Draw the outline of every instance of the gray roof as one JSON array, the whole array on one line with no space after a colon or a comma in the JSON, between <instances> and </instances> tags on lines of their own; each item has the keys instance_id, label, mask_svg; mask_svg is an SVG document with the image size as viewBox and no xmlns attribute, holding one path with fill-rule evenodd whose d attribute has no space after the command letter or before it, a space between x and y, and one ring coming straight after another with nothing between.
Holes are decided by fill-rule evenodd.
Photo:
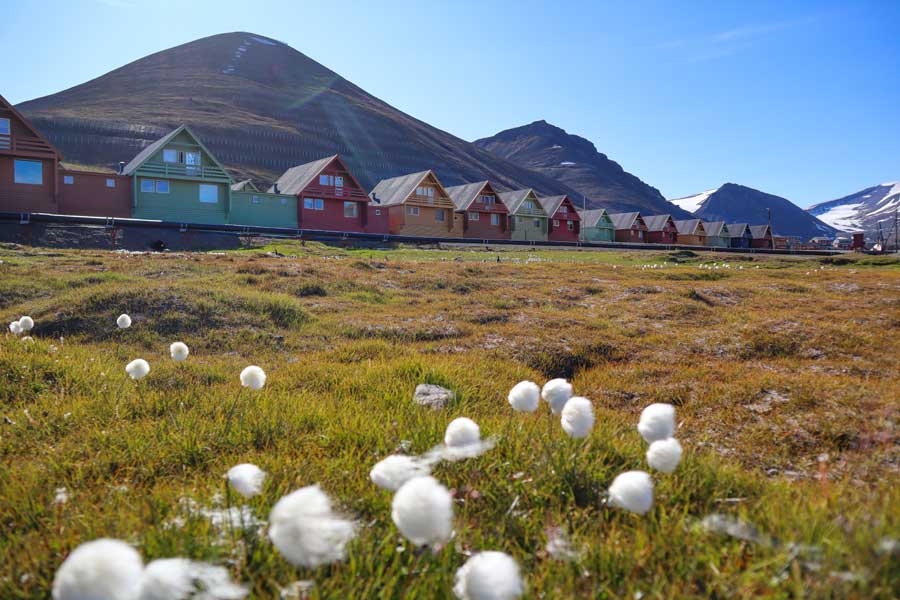
<instances>
[{"instance_id":1,"label":"gray roof","mask_svg":"<svg viewBox=\"0 0 900 600\"><path fill-rule=\"evenodd\" d=\"M771 236L771 232L768 225L753 225L749 227L751 233L754 238L764 238L768 232Z\"/></svg>"},{"instance_id":2,"label":"gray roof","mask_svg":"<svg viewBox=\"0 0 900 600\"><path fill-rule=\"evenodd\" d=\"M259 191L251 179L248 179L235 183L231 186L231 190L240 192L245 191L253 191L257 192Z\"/></svg>"},{"instance_id":3,"label":"gray roof","mask_svg":"<svg viewBox=\"0 0 900 600\"><path fill-rule=\"evenodd\" d=\"M724 221L715 221L711 222L705 222L703 223L707 236L718 237L728 237L728 230Z\"/></svg>"},{"instance_id":4,"label":"gray roof","mask_svg":"<svg viewBox=\"0 0 900 600\"><path fill-rule=\"evenodd\" d=\"M631 229L637 219L640 215L639 212L631 212L627 213L619 213L609 214L610 219L611 219L616 230Z\"/></svg>"},{"instance_id":5,"label":"gray roof","mask_svg":"<svg viewBox=\"0 0 900 600\"><path fill-rule=\"evenodd\" d=\"M164 136L146 147L133 158L123 169L123 174L130 175L148 159L176 136L183 130L186 129L186 125L181 125Z\"/></svg>"},{"instance_id":6,"label":"gray roof","mask_svg":"<svg viewBox=\"0 0 900 600\"><path fill-rule=\"evenodd\" d=\"M727 235L731 237L742 237L747 230L748 232L748 225L745 223L734 223L732 224L727 224Z\"/></svg>"},{"instance_id":7,"label":"gray roof","mask_svg":"<svg viewBox=\"0 0 900 600\"><path fill-rule=\"evenodd\" d=\"M558 196L543 197L539 199L544 210L548 217L552 217L562 204L567 197L567 195L560 195Z\"/></svg>"},{"instance_id":8,"label":"gray roof","mask_svg":"<svg viewBox=\"0 0 900 600\"><path fill-rule=\"evenodd\" d=\"M445 190L453 202L457 210L463 211L467 209L472 203L481 193L484 188L489 185L489 181L485 181L470 183L457 186L447 187Z\"/></svg>"},{"instance_id":9,"label":"gray roof","mask_svg":"<svg viewBox=\"0 0 900 600\"><path fill-rule=\"evenodd\" d=\"M402 176L381 180L370 193L370 197L378 204L386 206L403 204L416 188L429 174L433 174L431 170L427 170Z\"/></svg>"},{"instance_id":10,"label":"gray roof","mask_svg":"<svg viewBox=\"0 0 900 600\"><path fill-rule=\"evenodd\" d=\"M514 190L500 193L499 196L501 200L507 208L508 212L512 214L516 213L530 194L537 200L537 196L530 187L524 189ZM537 205L543 209L541 204L538 200Z\"/></svg>"},{"instance_id":11,"label":"gray roof","mask_svg":"<svg viewBox=\"0 0 900 600\"><path fill-rule=\"evenodd\" d=\"M275 183L278 187L279 193L284 194L295 195L300 193L315 179L317 175L335 159L338 155L334 155L311 162L292 167L283 173ZM267 191L274 192L274 185Z\"/></svg>"},{"instance_id":12,"label":"gray roof","mask_svg":"<svg viewBox=\"0 0 900 600\"><path fill-rule=\"evenodd\" d=\"M702 228L701 219L689 219L687 220L679 220L674 222L676 226L678 234L683 235L702 235L702 233L697 231L700 228Z\"/></svg>"},{"instance_id":13,"label":"gray roof","mask_svg":"<svg viewBox=\"0 0 900 600\"><path fill-rule=\"evenodd\" d=\"M667 223L671 218L671 216L667 214L659 215L643 216L643 219L649 231L663 231Z\"/></svg>"},{"instance_id":14,"label":"gray roof","mask_svg":"<svg viewBox=\"0 0 900 600\"><path fill-rule=\"evenodd\" d=\"M602 217L606 212L606 209L591 209L578 211L581 217L582 225L585 227L597 227Z\"/></svg>"}]
</instances>

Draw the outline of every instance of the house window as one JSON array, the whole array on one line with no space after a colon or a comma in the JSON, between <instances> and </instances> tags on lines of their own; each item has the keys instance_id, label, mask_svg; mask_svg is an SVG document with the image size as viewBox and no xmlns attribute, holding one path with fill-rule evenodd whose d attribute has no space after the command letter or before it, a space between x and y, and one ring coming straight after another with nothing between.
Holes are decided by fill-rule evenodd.
<instances>
[{"instance_id":1,"label":"house window","mask_svg":"<svg viewBox=\"0 0 900 600\"><path fill-rule=\"evenodd\" d=\"M315 210L320 211L324 211L324 199L318 198L316 199L315 200Z\"/></svg>"},{"instance_id":2,"label":"house window","mask_svg":"<svg viewBox=\"0 0 900 600\"><path fill-rule=\"evenodd\" d=\"M375 209L375 214L376 216L380 216L381 214L381 209Z\"/></svg>"},{"instance_id":3,"label":"house window","mask_svg":"<svg viewBox=\"0 0 900 600\"><path fill-rule=\"evenodd\" d=\"M445 213L444 209L439 209L435 210L435 221L440 222L444 222L445 220Z\"/></svg>"},{"instance_id":4,"label":"house window","mask_svg":"<svg viewBox=\"0 0 900 600\"><path fill-rule=\"evenodd\" d=\"M417 206L407 206L407 215L414 216L419 216L419 207Z\"/></svg>"},{"instance_id":5,"label":"house window","mask_svg":"<svg viewBox=\"0 0 900 600\"><path fill-rule=\"evenodd\" d=\"M38 161L14 159L14 182L18 184L39 185L43 185L42 167L42 163Z\"/></svg>"},{"instance_id":6,"label":"house window","mask_svg":"<svg viewBox=\"0 0 900 600\"><path fill-rule=\"evenodd\" d=\"M155 190L155 184L154 180L150 179L141 179L141 192L146 193L153 193Z\"/></svg>"},{"instance_id":7,"label":"house window","mask_svg":"<svg viewBox=\"0 0 900 600\"><path fill-rule=\"evenodd\" d=\"M568 231L574 231L574 221L567 221L567 225Z\"/></svg>"},{"instance_id":8,"label":"house window","mask_svg":"<svg viewBox=\"0 0 900 600\"><path fill-rule=\"evenodd\" d=\"M74 176L70 175L65 175L63 178L63 183L66 185L70 185L74 184Z\"/></svg>"},{"instance_id":9,"label":"house window","mask_svg":"<svg viewBox=\"0 0 900 600\"><path fill-rule=\"evenodd\" d=\"M426 186L419 186L416 190L416 195L426 197L432 198L434 195L434 188Z\"/></svg>"},{"instance_id":10,"label":"house window","mask_svg":"<svg viewBox=\"0 0 900 600\"><path fill-rule=\"evenodd\" d=\"M478 221L480 218L480 213L479 213L475 211L471 211L468 213L468 217L470 221Z\"/></svg>"},{"instance_id":11,"label":"house window","mask_svg":"<svg viewBox=\"0 0 900 600\"><path fill-rule=\"evenodd\" d=\"M163 161L167 163L179 163L178 156L179 154L177 150L171 149L163 149Z\"/></svg>"},{"instance_id":12,"label":"house window","mask_svg":"<svg viewBox=\"0 0 900 600\"><path fill-rule=\"evenodd\" d=\"M319 184L323 186L334 186L334 177L331 175L327 175L323 174L319 176Z\"/></svg>"},{"instance_id":13,"label":"house window","mask_svg":"<svg viewBox=\"0 0 900 600\"><path fill-rule=\"evenodd\" d=\"M335 176L334 179L334 183L335 187L343 187L343 177L341 176Z\"/></svg>"},{"instance_id":14,"label":"house window","mask_svg":"<svg viewBox=\"0 0 900 600\"><path fill-rule=\"evenodd\" d=\"M535 229L539 229L541 228L541 224L540 219L534 219L533 222Z\"/></svg>"},{"instance_id":15,"label":"house window","mask_svg":"<svg viewBox=\"0 0 900 600\"><path fill-rule=\"evenodd\" d=\"M534 210L535 209L535 205L534 201L530 200L526 200L524 204L525 208L530 210Z\"/></svg>"},{"instance_id":16,"label":"house window","mask_svg":"<svg viewBox=\"0 0 900 600\"><path fill-rule=\"evenodd\" d=\"M490 222L492 226L498 226L500 223L500 219L498 214L494 213L493 212L490 216Z\"/></svg>"},{"instance_id":17,"label":"house window","mask_svg":"<svg viewBox=\"0 0 900 600\"><path fill-rule=\"evenodd\" d=\"M155 189L156 187L156 193L161 193L168 194L170 190L170 185L168 180L156 180Z\"/></svg>"},{"instance_id":18,"label":"house window","mask_svg":"<svg viewBox=\"0 0 900 600\"><path fill-rule=\"evenodd\" d=\"M10 119L6 118L0 118L0 135L7 135L7 136L11 135Z\"/></svg>"},{"instance_id":19,"label":"house window","mask_svg":"<svg viewBox=\"0 0 900 600\"><path fill-rule=\"evenodd\" d=\"M344 202L344 218L357 218L357 202Z\"/></svg>"},{"instance_id":20,"label":"house window","mask_svg":"<svg viewBox=\"0 0 900 600\"><path fill-rule=\"evenodd\" d=\"M110 178L106 178L105 183L106 187L110 188L114 188L116 187L116 183L115 179Z\"/></svg>"},{"instance_id":21,"label":"house window","mask_svg":"<svg viewBox=\"0 0 900 600\"><path fill-rule=\"evenodd\" d=\"M553 222L553 226L554 228L558 228L560 226L560 222L558 219L554 219Z\"/></svg>"},{"instance_id":22,"label":"house window","mask_svg":"<svg viewBox=\"0 0 900 600\"><path fill-rule=\"evenodd\" d=\"M310 198L304 198L304 209L313 210L317 210L321 211L324 210L324 199Z\"/></svg>"},{"instance_id":23,"label":"house window","mask_svg":"<svg viewBox=\"0 0 900 600\"><path fill-rule=\"evenodd\" d=\"M250 200L251 204L258 205L262 204L261 203L261 199L259 196L253 195Z\"/></svg>"},{"instance_id":24,"label":"house window","mask_svg":"<svg viewBox=\"0 0 900 600\"><path fill-rule=\"evenodd\" d=\"M560 212L564 214L568 213L568 207L564 205L562 205L559 210Z\"/></svg>"},{"instance_id":25,"label":"house window","mask_svg":"<svg viewBox=\"0 0 900 600\"><path fill-rule=\"evenodd\" d=\"M493 205L495 201L495 197L492 195L481 195L480 200L484 205L489 206Z\"/></svg>"},{"instance_id":26,"label":"house window","mask_svg":"<svg viewBox=\"0 0 900 600\"><path fill-rule=\"evenodd\" d=\"M218 202L218 186L210 184L199 184L199 201L202 203L207 203L214 204Z\"/></svg>"},{"instance_id":27,"label":"house window","mask_svg":"<svg viewBox=\"0 0 900 600\"><path fill-rule=\"evenodd\" d=\"M304 202L303 205L304 209L308 209L310 210L314 209L314 199L310 198L304 198Z\"/></svg>"},{"instance_id":28,"label":"house window","mask_svg":"<svg viewBox=\"0 0 900 600\"><path fill-rule=\"evenodd\" d=\"M280 200L282 206L287 206L288 204L288 199L283 197Z\"/></svg>"}]
</instances>

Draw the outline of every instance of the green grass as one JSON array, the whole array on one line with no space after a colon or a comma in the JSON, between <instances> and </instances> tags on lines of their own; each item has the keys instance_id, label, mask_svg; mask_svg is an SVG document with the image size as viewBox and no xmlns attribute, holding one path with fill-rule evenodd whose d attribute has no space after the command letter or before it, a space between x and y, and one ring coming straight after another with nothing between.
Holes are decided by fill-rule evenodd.
<instances>
[{"instance_id":1,"label":"green grass","mask_svg":"<svg viewBox=\"0 0 900 600\"><path fill-rule=\"evenodd\" d=\"M702 254L661 270L640 270L639 265L663 262L659 253L535 252L490 253L424 250L373 251L279 245L221 255L120 255L103 252L0 250L0 316L7 321L27 313L36 319L33 346L6 335L0 341L0 598L46 598L58 564L81 542L107 535L134 543L146 560L179 555L223 564L259 598L278 597L279 589L297 580L313 580L312 598L450 598L454 572L472 551L503 550L514 556L525 574L529 598L618 597L896 597L900 586L900 554L878 551L883 539L900 539L900 489L896 485L900 377L897 373L900 271L891 263L833 265L808 276L818 259L754 258L760 269L729 270L726 278L710 279L696 265L721 259ZM314 570L293 568L262 535L212 527L208 519L185 509L185 498L205 507L237 504L222 482L227 468L251 461L269 473L264 493L248 505L262 520L282 494L316 482L361 526L345 562ZM402 447L422 453L441 441L446 424L459 415L476 419L484 436L499 436L496 448L476 459L438 466L434 475L455 492L456 536L436 553L406 545L390 520L391 495L368 482L368 471L378 460ZM606 508L602 494L618 472L646 467L644 444L635 428L641 407L656 401L676 403L685 458L674 475L655 474L656 504L645 518ZM570 441L548 414L514 415L505 400L509 387L525 377L540 382L553 375L571 375L577 392L593 400L598 423L588 440ZM724 513L754 525L763 538L756 543L705 530L700 522L711 513ZM437 412L413 405L411 394L418 383L438 383L457 392L451 407ZM563 527L579 558L558 561L546 552L548 530ZM239 393L238 373L248 364L260 364L269 376L264 391ZM151 362L151 374L139 383L125 379L124 364L138 356ZM178 365L168 358L168 344L178 339L192 347L189 361ZM115 317L125 311L135 319L131 330L115 330ZM64 485L71 496L67 504L54 507L54 490ZM237 400L235 417L228 427L228 407ZM265 257L275 249L294 258Z\"/></svg>"}]
</instances>

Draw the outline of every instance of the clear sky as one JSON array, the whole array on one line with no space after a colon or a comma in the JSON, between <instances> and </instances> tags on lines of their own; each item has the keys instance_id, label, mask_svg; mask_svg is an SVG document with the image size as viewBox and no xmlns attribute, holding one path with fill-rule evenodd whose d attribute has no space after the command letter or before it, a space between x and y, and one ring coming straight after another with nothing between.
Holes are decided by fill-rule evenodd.
<instances>
[{"instance_id":1,"label":"clear sky","mask_svg":"<svg viewBox=\"0 0 900 600\"><path fill-rule=\"evenodd\" d=\"M900 1L690 1L577 2L464 0L366 1L206 1L79 0L75 1L0 0L4 16L0 21L0 92L14 104L69 88L153 52L216 33L249 31L283 41L405 112L469 141L542 118L594 142L598 149L671 198L697 193L730 180L788 198L802 206L839 197L881 182L900 180Z\"/></svg>"}]
</instances>

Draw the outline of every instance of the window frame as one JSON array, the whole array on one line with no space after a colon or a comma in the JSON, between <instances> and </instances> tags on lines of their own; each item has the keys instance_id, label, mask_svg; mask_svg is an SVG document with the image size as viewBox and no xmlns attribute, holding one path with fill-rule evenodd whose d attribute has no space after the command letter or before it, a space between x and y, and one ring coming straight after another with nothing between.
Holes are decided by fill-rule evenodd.
<instances>
[{"instance_id":1,"label":"window frame","mask_svg":"<svg viewBox=\"0 0 900 600\"><path fill-rule=\"evenodd\" d=\"M44 185L43 172L43 162L39 160L21 159L15 157L13 167L13 180L15 184L24 185L31 185L40 186ZM39 177L39 181L32 181L22 180L19 179L19 173L17 167L21 164L37 165L38 169L37 173Z\"/></svg>"},{"instance_id":2,"label":"window frame","mask_svg":"<svg viewBox=\"0 0 900 600\"><path fill-rule=\"evenodd\" d=\"M408 207L407 205L407 210L406 214L409 216L420 216L420 209L418 206L410 205Z\"/></svg>"},{"instance_id":3,"label":"window frame","mask_svg":"<svg viewBox=\"0 0 900 600\"><path fill-rule=\"evenodd\" d=\"M163 148L163 162L169 164L178 164L183 162L179 160L180 156L180 152L177 149L169 148ZM174 160L169 160L168 156L170 153L174 155Z\"/></svg>"},{"instance_id":4,"label":"window frame","mask_svg":"<svg viewBox=\"0 0 900 600\"><path fill-rule=\"evenodd\" d=\"M202 184L202 183L198 185L198 199L200 203L205 204L219 204L219 186L215 184ZM208 191L210 190L214 191L215 195L215 199L213 200L204 199L204 190Z\"/></svg>"},{"instance_id":5,"label":"window frame","mask_svg":"<svg viewBox=\"0 0 900 600\"><path fill-rule=\"evenodd\" d=\"M490 224L493 226L499 226L500 224L500 215L497 213L491 213L490 218Z\"/></svg>"},{"instance_id":6,"label":"window frame","mask_svg":"<svg viewBox=\"0 0 900 600\"><path fill-rule=\"evenodd\" d=\"M250 198L250 204L253 205L261 205L262 203L261 197L258 195L251 195Z\"/></svg>"},{"instance_id":7,"label":"window frame","mask_svg":"<svg viewBox=\"0 0 900 600\"><path fill-rule=\"evenodd\" d=\"M567 227L568 231L573 232L574 232L575 229L573 220L568 220L567 223Z\"/></svg>"},{"instance_id":8,"label":"window frame","mask_svg":"<svg viewBox=\"0 0 900 600\"><path fill-rule=\"evenodd\" d=\"M106 178L105 183L105 187L113 189L117 187L116 184L116 180L113 178Z\"/></svg>"},{"instance_id":9,"label":"window frame","mask_svg":"<svg viewBox=\"0 0 900 600\"><path fill-rule=\"evenodd\" d=\"M435 212L435 222L442 222L440 223L446 222L446 216L445 209L437 209L433 212Z\"/></svg>"},{"instance_id":10,"label":"window frame","mask_svg":"<svg viewBox=\"0 0 900 600\"><path fill-rule=\"evenodd\" d=\"M74 175L64 175L63 178L63 184L66 185L73 185L74 183Z\"/></svg>"},{"instance_id":11,"label":"window frame","mask_svg":"<svg viewBox=\"0 0 900 600\"><path fill-rule=\"evenodd\" d=\"M553 227L556 228L560 227L560 220L558 219L553 219Z\"/></svg>"},{"instance_id":12,"label":"window frame","mask_svg":"<svg viewBox=\"0 0 900 600\"><path fill-rule=\"evenodd\" d=\"M155 193L162 194L169 194L171 190L171 185L169 180L161 179L157 179L155 182ZM161 188L161 184L166 189L162 190Z\"/></svg>"},{"instance_id":13,"label":"window frame","mask_svg":"<svg viewBox=\"0 0 900 600\"><path fill-rule=\"evenodd\" d=\"M140 193L156 193L155 188L155 180L148 178L141 178L140 187ZM149 183L149 186L144 185ZM149 189L145 188L149 187Z\"/></svg>"},{"instance_id":14,"label":"window frame","mask_svg":"<svg viewBox=\"0 0 900 600\"><path fill-rule=\"evenodd\" d=\"M538 218L534 218L533 221L535 229L542 229L541 222L542 221Z\"/></svg>"},{"instance_id":15,"label":"window frame","mask_svg":"<svg viewBox=\"0 0 900 600\"><path fill-rule=\"evenodd\" d=\"M344 201L343 208L344 218L356 219L359 215L358 207L356 202L350 201ZM347 211L348 207L352 209L352 214L348 214Z\"/></svg>"},{"instance_id":16,"label":"window frame","mask_svg":"<svg viewBox=\"0 0 900 600\"><path fill-rule=\"evenodd\" d=\"M11 119L3 117L0 117L0 124L5 122L6 128L5 132L0 128L0 135L10 136L12 135L11 130Z\"/></svg>"}]
</instances>

